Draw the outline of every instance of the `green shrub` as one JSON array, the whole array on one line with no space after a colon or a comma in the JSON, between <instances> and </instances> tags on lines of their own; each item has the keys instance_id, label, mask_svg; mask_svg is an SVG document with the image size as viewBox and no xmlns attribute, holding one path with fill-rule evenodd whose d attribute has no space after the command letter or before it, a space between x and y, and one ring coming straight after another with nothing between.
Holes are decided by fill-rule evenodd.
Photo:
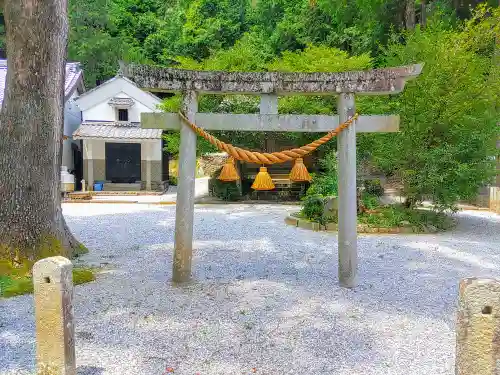
<instances>
[{"instance_id":1,"label":"green shrub","mask_svg":"<svg viewBox=\"0 0 500 375\"><path fill-rule=\"evenodd\" d=\"M363 193L362 196L361 200L364 207L369 210L372 210L380 206L380 201L378 197L374 195L372 195L368 193Z\"/></svg>"},{"instance_id":2,"label":"green shrub","mask_svg":"<svg viewBox=\"0 0 500 375\"><path fill-rule=\"evenodd\" d=\"M407 208L401 205L392 205L390 206L383 207L373 213L364 213L358 216L358 222L361 224L366 224L377 227L388 227L386 228L405 226L412 226L421 229L432 226L438 230L445 230L450 228L453 224L453 220L447 215L441 212L419 209Z\"/></svg>"},{"instance_id":3,"label":"green shrub","mask_svg":"<svg viewBox=\"0 0 500 375\"><path fill-rule=\"evenodd\" d=\"M174 175L170 175L169 178L169 184L172 186L177 186L178 182L178 180L177 176Z\"/></svg>"},{"instance_id":4,"label":"green shrub","mask_svg":"<svg viewBox=\"0 0 500 375\"><path fill-rule=\"evenodd\" d=\"M384 192L384 188L382 186L380 179L373 179L369 180L365 180L364 183L365 192L373 196L377 196L378 197L383 196Z\"/></svg>"},{"instance_id":5,"label":"green shrub","mask_svg":"<svg viewBox=\"0 0 500 375\"><path fill-rule=\"evenodd\" d=\"M327 153L325 157L319 161L320 164L323 169L323 172L313 175L313 179L309 188L306 195L338 196L338 185L337 162L336 155L334 151L330 151L332 152Z\"/></svg>"},{"instance_id":6,"label":"green shrub","mask_svg":"<svg viewBox=\"0 0 500 375\"><path fill-rule=\"evenodd\" d=\"M403 34L403 40L395 37L385 50L383 61L384 66L397 66L420 62L425 64L422 72L416 80L409 82L401 94L394 96L360 99L357 104L361 113L398 113L401 119L401 132L388 134L377 133L360 136L360 153L367 154L378 168L401 177L403 186L403 195L407 197L407 206L417 206L422 200L431 200L439 210L454 209L458 201L474 198L479 188L488 183L495 172L494 159L497 153L495 142L498 138L499 100L498 90L500 79L495 43L500 31L500 8L487 9L483 5L474 12L471 20L452 31L447 24L431 18L425 28L416 28Z\"/></svg>"},{"instance_id":7,"label":"green shrub","mask_svg":"<svg viewBox=\"0 0 500 375\"><path fill-rule=\"evenodd\" d=\"M213 196L226 201L236 201L241 199L241 194L236 182L227 182L221 181L217 179L210 179L210 190Z\"/></svg>"},{"instance_id":8,"label":"green shrub","mask_svg":"<svg viewBox=\"0 0 500 375\"><path fill-rule=\"evenodd\" d=\"M307 195L303 200L303 205L302 212L303 216L312 221L323 223L324 219L324 196L317 194L315 195Z\"/></svg>"}]
</instances>

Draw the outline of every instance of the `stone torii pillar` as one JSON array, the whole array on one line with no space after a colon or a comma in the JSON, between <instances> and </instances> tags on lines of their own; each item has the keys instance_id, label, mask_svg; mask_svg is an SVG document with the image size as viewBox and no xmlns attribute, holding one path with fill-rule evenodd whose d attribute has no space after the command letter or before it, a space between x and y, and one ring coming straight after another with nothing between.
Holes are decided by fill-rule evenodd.
<instances>
[{"instance_id":1,"label":"stone torii pillar","mask_svg":"<svg viewBox=\"0 0 500 375\"><path fill-rule=\"evenodd\" d=\"M402 91L407 80L417 77L423 68L417 65L367 71L335 73L283 73L273 72L259 73L192 71L132 64L121 66L121 73L141 87L153 92L183 92L183 109L190 121L208 131L221 130L243 131L318 132L326 133L352 117L355 112L355 95L375 95L394 94ZM351 288L357 286L357 221L356 176L356 132L395 132L399 130L399 116L360 116L350 128L343 131L338 137L339 173L339 227L338 240L339 268L338 273L340 286ZM179 161L179 174L176 216L175 251L173 269L173 280L177 282L189 281L191 274L194 201L194 185L196 162L196 136L188 126L182 123L177 113L142 113L141 126L145 128L180 130L181 138ZM291 94L339 95L337 116L325 116L283 115L277 114L277 97ZM262 96L260 114L226 114L198 113L197 93L214 94L242 94Z\"/></svg>"}]
</instances>

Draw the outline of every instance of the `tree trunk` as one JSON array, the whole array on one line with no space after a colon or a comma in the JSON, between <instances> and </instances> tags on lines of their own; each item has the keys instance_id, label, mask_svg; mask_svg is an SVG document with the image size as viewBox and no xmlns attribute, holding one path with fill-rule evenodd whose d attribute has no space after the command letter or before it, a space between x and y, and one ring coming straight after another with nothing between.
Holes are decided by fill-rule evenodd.
<instances>
[{"instance_id":1,"label":"tree trunk","mask_svg":"<svg viewBox=\"0 0 500 375\"><path fill-rule=\"evenodd\" d=\"M67 0L4 0L4 13L8 62L5 96L0 117L0 258L27 260L31 261L44 257L57 254L68 256L72 254L71 249L81 247L68 230L62 214L60 188L60 169L62 148L65 68L68 30Z\"/></svg>"},{"instance_id":2,"label":"tree trunk","mask_svg":"<svg viewBox=\"0 0 500 375\"><path fill-rule=\"evenodd\" d=\"M413 30L415 27L416 21L415 0L406 0L405 15L405 26L407 30Z\"/></svg>"},{"instance_id":3,"label":"tree trunk","mask_svg":"<svg viewBox=\"0 0 500 375\"><path fill-rule=\"evenodd\" d=\"M420 24L422 28L425 28L426 24L427 16L427 4L426 0L421 0L421 11L420 20Z\"/></svg>"}]
</instances>

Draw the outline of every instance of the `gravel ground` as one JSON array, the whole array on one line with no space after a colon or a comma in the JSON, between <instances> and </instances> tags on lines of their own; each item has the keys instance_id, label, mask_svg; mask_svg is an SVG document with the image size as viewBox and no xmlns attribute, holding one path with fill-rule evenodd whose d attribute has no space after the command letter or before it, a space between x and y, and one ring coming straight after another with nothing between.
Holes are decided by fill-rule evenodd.
<instances>
[{"instance_id":1,"label":"gravel ground","mask_svg":"<svg viewBox=\"0 0 500 375\"><path fill-rule=\"evenodd\" d=\"M85 262L102 266L103 270L96 282L75 287L76 346L79 375L163 374L166 367L173 367L175 374L232 375L263 374L373 374L452 375L454 362L454 326L457 285L460 278L475 275L490 276L500 274L500 216L483 212L461 212L456 230L443 234L421 235L365 235L359 237L360 286L354 290L340 289L337 284L337 238L335 234L316 233L284 225L282 218L296 207L264 205L209 205L196 207L194 272L195 281L185 286L173 286L170 281L175 207L138 205L81 205L65 205L64 211L70 226L92 251L83 258ZM23 296L0 301L0 374L26 374L33 370L34 336L32 296Z\"/></svg>"}]
</instances>

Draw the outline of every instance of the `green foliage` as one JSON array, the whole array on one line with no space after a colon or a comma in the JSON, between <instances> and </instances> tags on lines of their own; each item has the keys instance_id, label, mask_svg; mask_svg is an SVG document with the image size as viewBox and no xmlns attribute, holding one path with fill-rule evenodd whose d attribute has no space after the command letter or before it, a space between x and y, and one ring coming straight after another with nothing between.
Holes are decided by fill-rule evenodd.
<instances>
[{"instance_id":1,"label":"green foliage","mask_svg":"<svg viewBox=\"0 0 500 375\"><path fill-rule=\"evenodd\" d=\"M225 201L237 201L241 199L241 194L236 182L227 182L221 181L215 178L209 179L210 185L210 190L214 196Z\"/></svg>"},{"instance_id":2,"label":"green foliage","mask_svg":"<svg viewBox=\"0 0 500 375\"><path fill-rule=\"evenodd\" d=\"M372 62L369 54L364 54L357 56L349 56L349 54L339 49L325 46L319 46L309 45L302 51L284 51L280 58L276 59L267 66L269 71L298 72L339 72L351 70L364 70L370 68Z\"/></svg>"},{"instance_id":3,"label":"green foliage","mask_svg":"<svg viewBox=\"0 0 500 375\"><path fill-rule=\"evenodd\" d=\"M169 175L169 184L172 186L177 186L178 182L178 177L174 175Z\"/></svg>"},{"instance_id":4,"label":"green foliage","mask_svg":"<svg viewBox=\"0 0 500 375\"><path fill-rule=\"evenodd\" d=\"M362 204L366 209L371 210L376 209L374 208L380 207L380 201L378 196L377 195L373 195L369 193L363 193L361 197Z\"/></svg>"},{"instance_id":5,"label":"green foliage","mask_svg":"<svg viewBox=\"0 0 500 375\"><path fill-rule=\"evenodd\" d=\"M0 276L0 297L12 297L20 295L32 293L33 291L33 282L29 271L23 268L17 268L9 267L9 273L3 272ZM89 268L74 268L72 277L74 286L90 282L95 280L95 271ZM0 267L5 272L4 268Z\"/></svg>"},{"instance_id":6,"label":"green foliage","mask_svg":"<svg viewBox=\"0 0 500 375\"><path fill-rule=\"evenodd\" d=\"M338 196L338 183L337 162L336 155L334 152L330 152L325 155L325 157L319 161L320 165L323 169L321 173L314 175L310 186L307 192L307 195Z\"/></svg>"},{"instance_id":7,"label":"green foliage","mask_svg":"<svg viewBox=\"0 0 500 375\"><path fill-rule=\"evenodd\" d=\"M323 223L324 219L324 199L325 199L322 195L318 194L308 195L303 199L302 203L302 207L301 214L309 220L316 222Z\"/></svg>"},{"instance_id":8,"label":"green foliage","mask_svg":"<svg viewBox=\"0 0 500 375\"><path fill-rule=\"evenodd\" d=\"M499 33L500 8L487 14L482 9L458 33L437 20L431 20L425 30L417 29L413 32L404 34L405 45L395 41L390 44L385 53L385 63L390 66L419 62L425 62L424 71L418 79L408 84L404 92L395 98L388 99L386 104L394 112L400 112L402 124L400 134L381 135L370 137L373 141L369 147L365 142L363 153L370 147L368 154L384 171L401 175L404 185L404 192L411 205L430 198L439 209L453 208L458 200L471 198L476 195L478 189L489 181L494 170L492 160L496 152L495 143L499 134L497 125L498 119L500 76L495 65L494 47L495 37Z\"/></svg>"},{"instance_id":9,"label":"green foliage","mask_svg":"<svg viewBox=\"0 0 500 375\"><path fill-rule=\"evenodd\" d=\"M148 61L141 50L131 37L125 37L121 35L121 28L125 24L117 22L117 17L120 13L117 9L117 4L106 0L88 0L84 1L70 0L68 8L69 20L71 25L69 37L68 56L70 60L78 61L83 64L85 83L88 88L95 86L97 79L102 81L116 75L119 60L142 62ZM124 13L122 18L134 19L130 17L126 17Z\"/></svg>"},{"instance_id":10,"label":"green foliage","mask_svg":"<svg viewBox=\"0 0 500 375\"><path fill-rule=\"evenodd\" d=\"M358 216L358 224L366 224L373 227L381 227L385 228L400 227L415 227L418 231L437 230L446 230L452 227L454 223L451 217L441 212L437 212L429 210L405 208L401 205L392 205L377 209L375 213L364 213Z\"/></svg>"},{"instance_id":11,"label":"green foliage","mask_svg":"<svg viewBox=\"0 0 500 375\"><path fill-rule=\"evenodd\" d=\"M394 0L356 0L352 1L310 0L92 0L83 1L69 0L70 33L69 58L83 62L87 86L92 88L97 80L105 80L115 75L119 60L146 62L168 66L180 64L187 67L186 58L196 62L202 62L206 69L261 71L266 69L266 64L278 57L306 49L311 45L337 48L353 55L369 54L377 60L384 46L388 43L390 35L402 29L406 2ZM478 1L456 2L457 9L453 9L451 0L427 0L427 15L437 14L450 25L457 25L456 16L463 19L471 16L470 10ZM499 5L493 0L488 0L489 5ZM318 55L319 66L324 56ZM419 5L416 1L417 15ZM0 34L3 29L0 23Z\"/></svg>"},{"instance_id":12,"label":"green foliage","mask_svg":"<svg viewBox=\"0 0 500 375\"><path fill-rule=\"evenodd\" d=\"M364 183L365 192L371 195L378 197L383 196L384 192L384 188L382 187L380 179L372 179L370 180L365 180Z\"/></svg>"}]
</instances>

